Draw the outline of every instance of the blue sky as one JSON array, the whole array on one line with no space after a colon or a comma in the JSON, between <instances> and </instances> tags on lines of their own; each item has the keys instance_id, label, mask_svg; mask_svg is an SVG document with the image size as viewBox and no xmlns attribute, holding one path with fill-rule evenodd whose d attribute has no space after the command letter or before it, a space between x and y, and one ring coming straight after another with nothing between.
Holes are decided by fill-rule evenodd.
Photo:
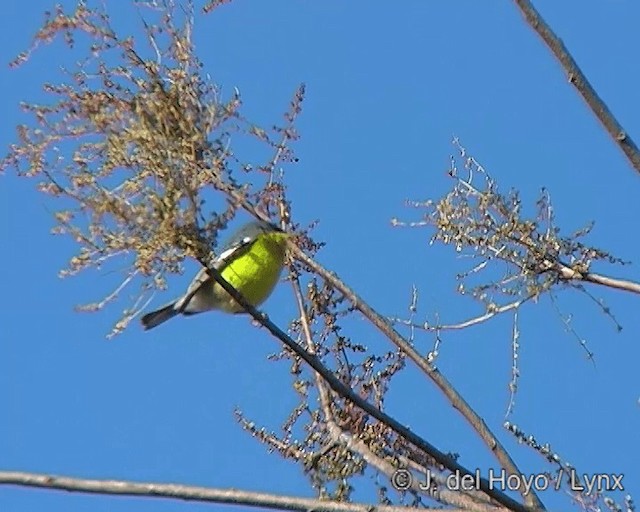
<instances>
[{"instance_id":1,"label":"blue sky","mask_svg":"<svg viewBox=\"0 0 640 512\"><path fill-rule=\"evenodd\" d=\"M478 306L455 294L455 274L468 266L449 248L427 245L431 231L391 228L390 218L417 220L421 212L404 207L405 200L438 199L452 186L446 174L454 134L505 189L518 188L531 209L542 185L550 191L559 225L567 235L595 219L589 242L635 264L620 269L597 265L594 271L639 281L637 233L639 178L567 81L560 67L510 2L437 1L371 2L236 1L196 21L196 45L207 70L226 94L237 87L243 96L245 115L260 125L278 124L298 83L306 82L307 90L296 149L300 162L287 173L296 222L319 220L316 236L328 244L317 257L385 315L406 315L412 283L420 289L420 313L454 322L479 313ZM87 477L172 482L311 496L300 468L271 454L236 425L233 415L235 406L266 427L277 430L295 401L287 365L265 360L280 345L244 318L213 314L175 321L146 334L135 325L113 341L104 340L125 302L96 314L74 313L74 305L95 300L118 283L118 275L96 272L61 281L56 275L75 251L72 240L51 236L53 203L35 190L35 182L9 173L0 178L0 279L5 290L0 321L0 468ZM565 328L548 300L526 306L520 314L522 376L513 421L586 473L623 473L628 491L640 490L639 405L637 296L590 286L589 291L605 301L623 328L621 334L591 301L573 291L559 293L560 307L597 356L594 367ZM540 0L535 4L566 44L603 99L631 135L640 140L640 103L637 90L640 4L630 0L584 1L579 4ZM505 443L525 473L549 470L537 455L515 443L502 428L511 368L511 318L504 317L468 331L445 334L438 366ZM415 370L409 369L392 384L387 411L444 451L458 451L464 466L485 468L494 461L460 417ZM196 510L204 505L165 501L80 495L0 486L0 510L155 511ZM2 68L5 120L0 126L0 146L16 141L13 126L28 119L18 109L18 101L45 101L41 82L57 80L59 63L68 56L58 42L37 52L29 63L16 70ZM50 1L4 2L0 62L7 63L28 46ZM289 286L281 284L264 308L281 326L296 313ZM141 34L137 18L119 2L106 2L122 33ZM156 306L177 294L191 278L190 273L170 279L170 290L156 300ZM554 511L567 504L565 496L548 495L544 502ZM371 336L363 322L350 322L353 338ZM425 353L433 340L419 334L415 346Z\"/></svg>"}]
</instances>

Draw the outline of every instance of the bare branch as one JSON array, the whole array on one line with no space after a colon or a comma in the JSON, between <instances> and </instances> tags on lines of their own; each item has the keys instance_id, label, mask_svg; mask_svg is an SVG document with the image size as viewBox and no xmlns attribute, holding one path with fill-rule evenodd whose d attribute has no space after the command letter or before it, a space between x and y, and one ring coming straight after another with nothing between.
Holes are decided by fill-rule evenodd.
<instances>
[{"instance_id":1,"label":"bare branch","mask_svg":"<svg viewBox=\"0 0 640 512\"><path fill-rule=\"evenodd\" d=\"M486 313L459 323L451 324L432 324L428 322L419 323L412 321L396 317L390 317L390 320L396 323L407 326L414 329L416 328L431 331L455 330L459 330L468 328L486 321L497 315L513 310L517 310L526 302L536 297L532 295L523 299L501 306L496 306Z\"/></svg>"},{"instance_id":2,"label":"bare branch","mask_svg":"<svg viewBox=\"0 0 640 512\"><path fill-rule=\"evenodd\" d=\"M625 291L640 294L640 283L635 282L628 280L618 279L594 273L588 273L581 276L581 279L587 282L598 284Z\"/></svg>"},{"instance_id":3,"label":"bare branch","mask_svg":"<svg viewBox=\"0 0 640 512\"><path fill-rule=\"evenodd\" d=\"M418 512L436 510L431 508L417 508L398 506L359 504L304 498L230 489L223 489L175 484L88 479L23 472L0 471L0 485L11 485L104 495L120 495L153 498L164 498L265 508L269 509L307 512L311 510L318 512ZM453 512L462 512L466 509L447 509Z\"/></svg>"},{"instance_id":4,"label":"bare branch","mask_svg":"<svg viewBox=\"0 0 640 512\"><path fill-rule=\"evenodd\" d=\"M635 143L611 112L592 86L571 55L560 38L556 35L529 0L514 0L515 4L519 7L525 19L534 31L542 38L566 72L569 82L576 88L592 111L616 143L622 150L629 160L632 166L640 173L640 151Z\"/></svg>"}]
</instances>

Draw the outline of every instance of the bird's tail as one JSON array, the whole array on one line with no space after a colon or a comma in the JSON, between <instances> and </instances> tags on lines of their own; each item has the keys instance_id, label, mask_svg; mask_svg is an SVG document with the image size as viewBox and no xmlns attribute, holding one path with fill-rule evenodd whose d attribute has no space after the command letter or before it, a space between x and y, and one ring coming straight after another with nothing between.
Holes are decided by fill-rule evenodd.
<instances>
[{"instance_id":1,"label":"bird's tail","mask_svg":"<svg viewBox=\"0 0 640 512\"><path fill-rule=\"evenodd\" d=\"M179 310L175 309L175 302L170 304L153 312L148 313L141 317L141 322L145 330L151 329L161 324L179 314Z\"/></svg>"}]
</instances>

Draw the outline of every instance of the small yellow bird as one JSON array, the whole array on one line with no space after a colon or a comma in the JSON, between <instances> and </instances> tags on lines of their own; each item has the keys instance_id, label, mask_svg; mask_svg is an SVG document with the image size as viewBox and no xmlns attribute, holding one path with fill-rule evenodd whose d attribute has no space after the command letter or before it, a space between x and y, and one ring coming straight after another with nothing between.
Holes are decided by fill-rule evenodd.
<instances>
[{"instance_id":1,"label":"small yellow bird","mask_svg":"<svg viewBox=\"0 0 640 512\"><path fill-rule=\"evenodd\" d=\"M243 226L223 245L221 253L213 262L213 268L252 305L256 307L263 303L270 295L278 282L285 262L287 239L291 236L272 224L262 221L253 221ZM179 314L190 315L212 310L219 310L229 313L240 313L245 311L208 273L207 269L203 267L195 277L182 297L159 309L144 315L141 319L144 330L151 329Z\"/></svg>"}]
</instances>

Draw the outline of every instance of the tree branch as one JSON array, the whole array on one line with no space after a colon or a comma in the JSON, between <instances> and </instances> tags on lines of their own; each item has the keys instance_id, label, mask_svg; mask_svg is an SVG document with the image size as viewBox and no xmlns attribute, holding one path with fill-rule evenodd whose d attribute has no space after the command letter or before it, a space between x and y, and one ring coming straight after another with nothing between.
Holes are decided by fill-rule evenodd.
<instances>
[{"instance_id":1,"label":"tree branch","mask_svg":"<svg viewBox=\"0 0 640 512\"><path fill-rule=\"evenodd\" d=\"M390 317L389 320L395 323L409 327L430 331L456 330L460 330L468 328L486 321L500 314L513 310L517 310L526 302L535 297L531 295L522 299L500 306L498 306L483 314L455 324L431 324L428 322L419 323L397 317Z\"/></svg>"},{"instance_id":2,"label":"tree branch","mask_svg":"<svg viewBox=\"0 0 640 512\"><path fill-rule=\"evenodd\" d=\"M544 20L529 0L514 0L515 4L519 7L526 21L538 34L547 45L566 72L570 83L575 87L582 96L589 107L616 143L622 150L629 160L634 169L640 173L640 152L637 146L608 108L583 73L563 43Z\"/></svg>"},{"instance_id":3,"label":"tree branch","mask_svg":"<svg viewBox=\"0 0 640 512\"><path fill-rule=\"evenodd\" d=\"M351 450L360 454L367 462L390 480L392 480L397 469L393 464L373 451L365 442L340 427L335 421L331 406L331 399L327 384L319 373L314 372L314 376L319 395L319 400L325 419L327 430L333 442L343 444ZM446 478L439 472L434 471L429 475L436 483L436 488L425 488L419 480L413 478L407 491L411 491L417 495L425 495L445 505L459 507L465 510L478 512L497 511L496 507L492 505L488 496L477 491L454 491L447 489ZM316 347L312 336L309 319L304 305L304 301L299 280L295 278L292 282L301 320L303 333L306 340L307 350L314 355ZM425 467L421 466L416 470L424 475L429 470ZM408 466L413 462L406 458L400 457Z\"/></svg>"},{"instance_id":4,"label":"tree branch","mask_svg":"<svg viewBox=\"0 0 640 512\"><path fill-rule=\"evenodd\" d=\"M436 509L349 503L271 494L233 489L223 489L175 484L147 482L136 482L117 480L107 480L87 479L26 472L8 471L0 471L0 485L14 485L82 493L176 499L191 501L239 505L279 510L307 512L311 510L315 512L413 512L432 511ZM464 509L447 509L453 512L463 512Z\"/></svg>"},{"instance_id":5,"label":"tree branch","mask_svg":"<svg viewBox=\"0 0 640 512\"><path fill-rule=\"evenodd\" d=\"M291 243L291 249L297 259L309 267L338 290L395 345L407 355L438 387L446 396L454 408L458 410L479 435L484 442L494 454L501 465L509 474L520 475L519 469L504 447L490 430L484 421L471 407L440 372L415 350L393 327L389 321L379 314L333 273L325 269L296 246ZM533 491L522 495L529 507L538 510L544 510L544 506ZM390 423L385 422L397 432L422 449L418 444L398 430ZM453 471L452 466L442 462L435 457L434 453L424 450L432 456L441 464ZM495 497L481 485L480 489ZM513 506L497 500L509 508ZM353 400L356 405L361 406L357 401ZM405 430L403 426L396 424ZM332 388L337 389L330 383ZM372 415L380 420L378 416Z\"/></svg>"},{"instance_id":6,"label":"tree branch","mask_svg":"<svg viewBox=\"0 0 640 512\"><path fill-rule=\"evenodd\" d=\"M589 272L582 276L582 280L593 283L635 293L640 294L640 283L627 280L623 280Z\"/></svg>"}]
</instances>

